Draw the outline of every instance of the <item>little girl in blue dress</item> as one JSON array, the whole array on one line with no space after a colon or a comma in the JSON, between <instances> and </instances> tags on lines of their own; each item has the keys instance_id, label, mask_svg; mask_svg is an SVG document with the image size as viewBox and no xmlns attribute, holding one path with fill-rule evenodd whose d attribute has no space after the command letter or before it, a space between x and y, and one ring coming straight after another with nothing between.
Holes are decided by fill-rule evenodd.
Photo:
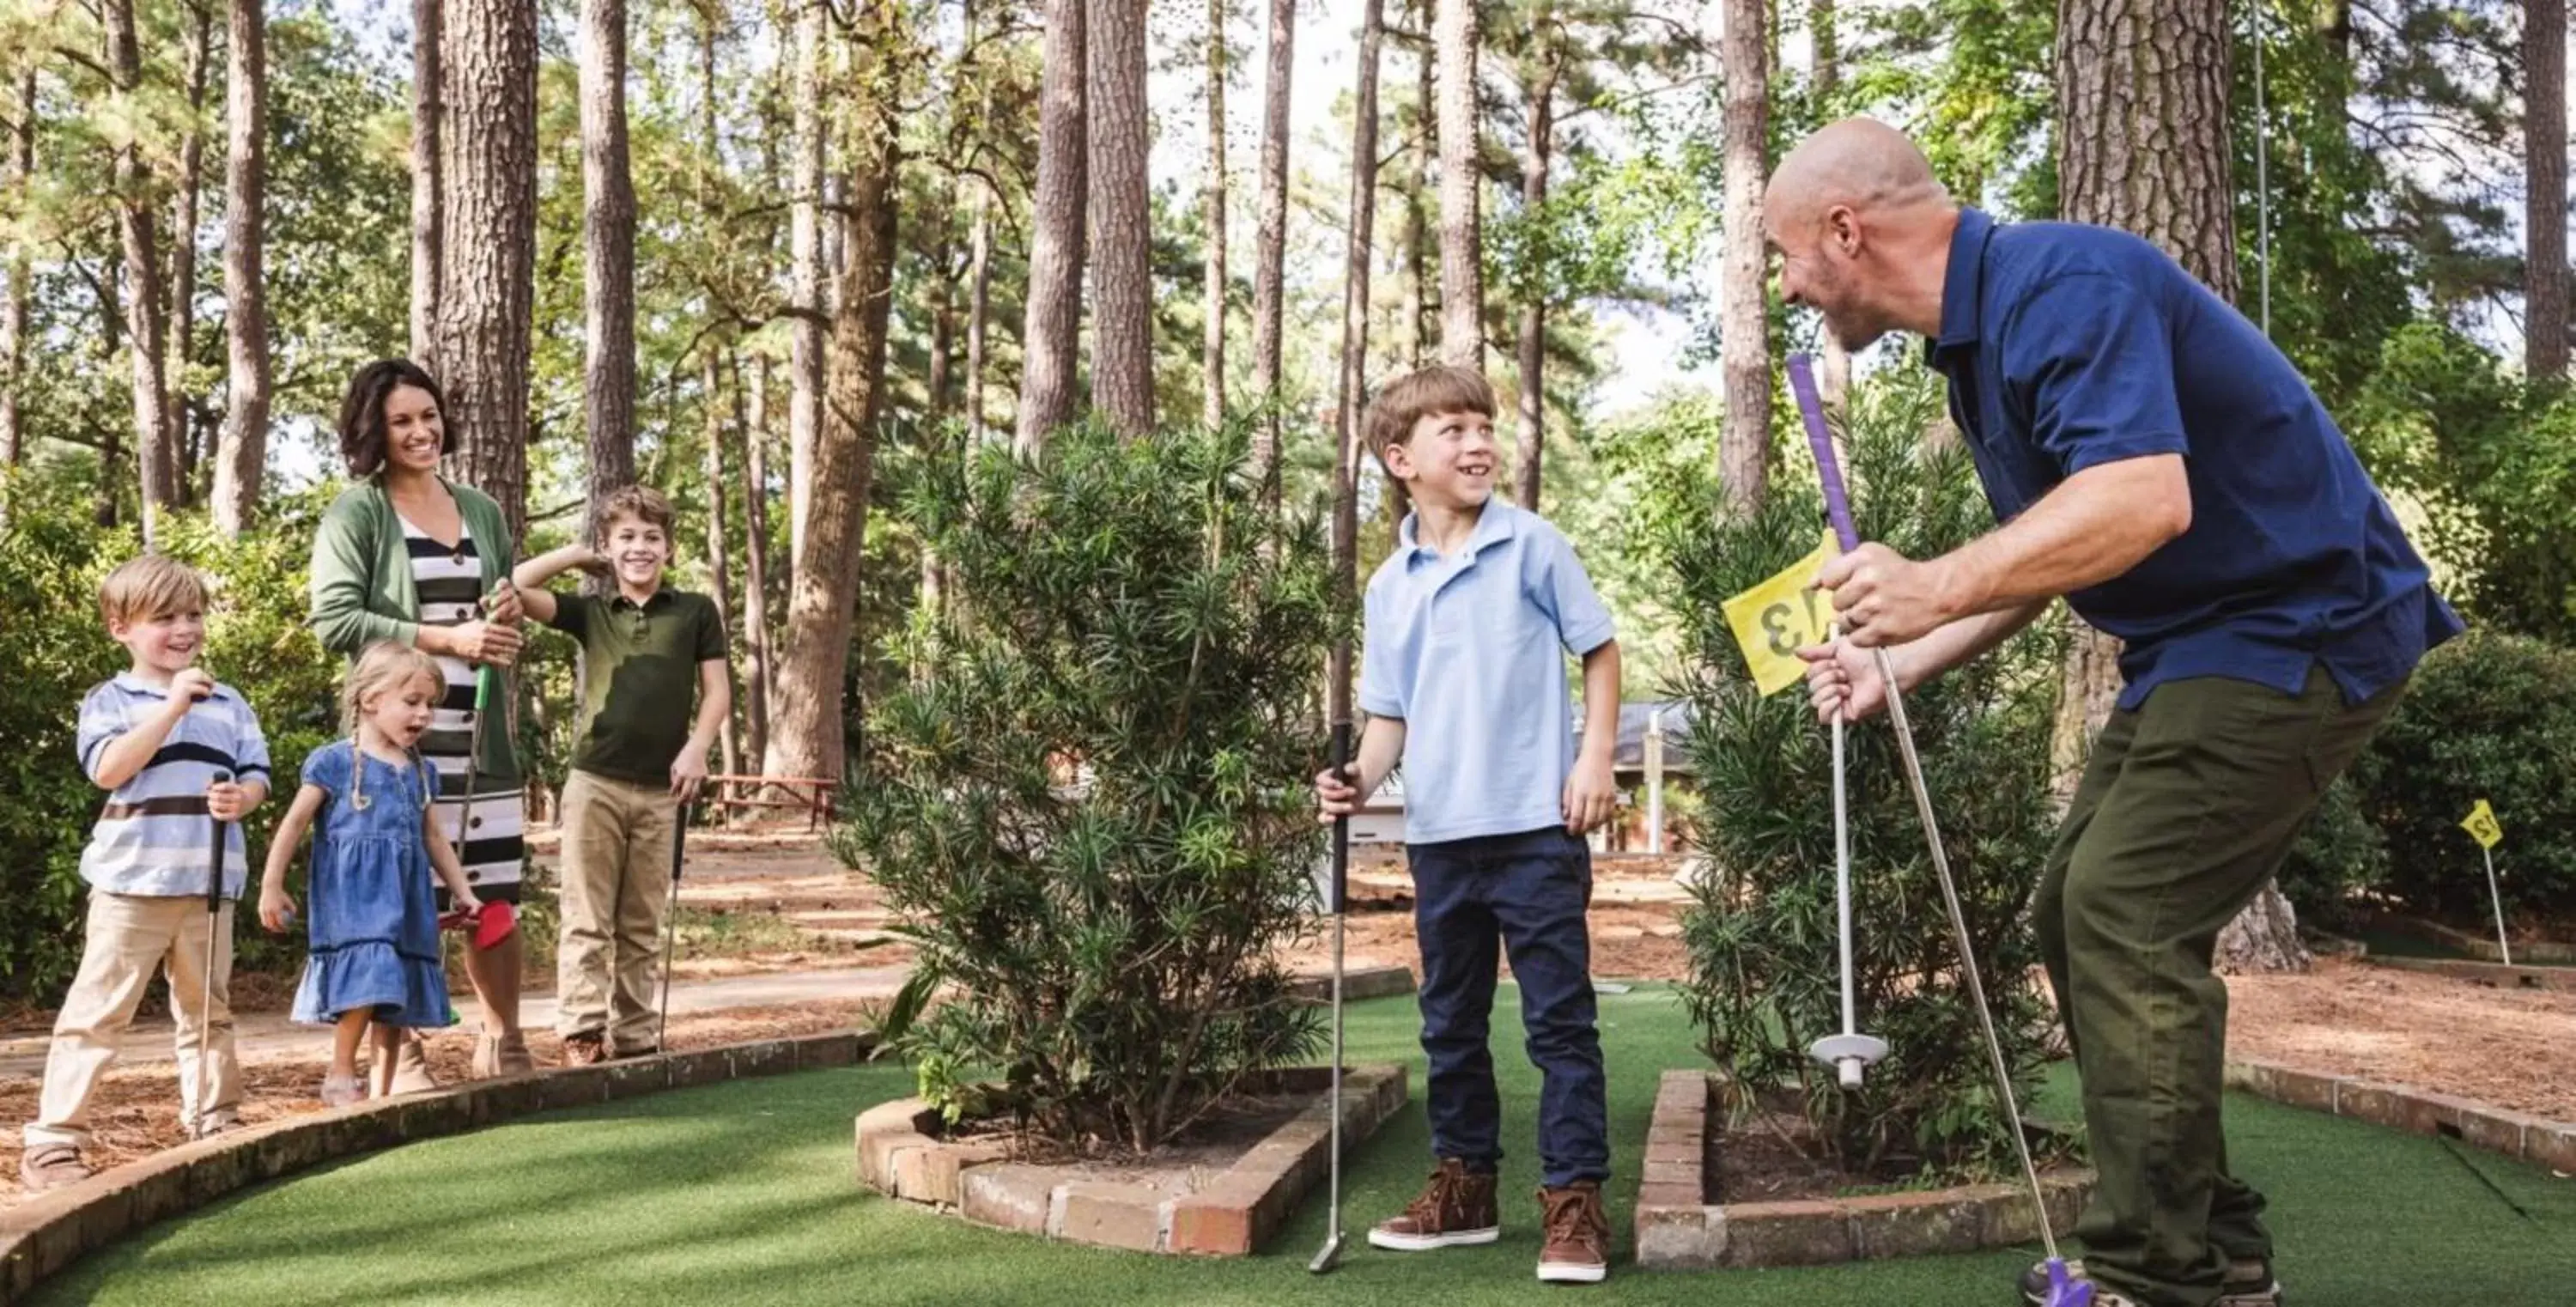
<instances>
[{"instance_id":1,"label":"little girl in blue dress","mask_svg":"<svg viewBox=\"0 0 2576 1307\"><path fill-rule=\"evenodd\" d=\"M271 932L284 932L296 911L284 884L295 849L319 818L308 883L309 958L292 1009L295 1022L336 1025L332 1064L320 1090L324 1104L337 1107L368 1096L356 1075L356 1051L371 1022L374 1026L374 1094L387 1096L402 1029L442 1027L456 1023L443 971L432 875L444 883L457 907L470 913L480 908L459 861L431 813L437 775L416 750L446 683L428 654L387 641L367 649L349 676L343 707L354 737L319 748L305 760L300 788L270 844L260 900L261 921Z\"/></svg>"}]
</instances>

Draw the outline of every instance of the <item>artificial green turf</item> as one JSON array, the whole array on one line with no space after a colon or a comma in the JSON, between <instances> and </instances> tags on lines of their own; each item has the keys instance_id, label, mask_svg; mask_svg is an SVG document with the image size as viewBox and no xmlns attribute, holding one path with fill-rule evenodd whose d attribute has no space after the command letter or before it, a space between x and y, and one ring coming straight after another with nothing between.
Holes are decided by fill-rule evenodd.
<instances>
[{"instance_id":1,"label":"artificial green turf","mask_svg":"<svg viewBox=\"0 0 2576 1307\"><path fill-rule=\"evenodd\" d=\"M1504 988L1494 1042L1506 1100L1505 1237L1497 1246L1406 1256L1368 1249L1361 1231L1410 1197L1427 1165L1413 1006L1406 998L1354 1005L1350 1029L1353 1060L1413 1062L1416 1101L1357 1154L1349 1180L1350 1247L1338 1274L1313 1278L1304 1267L1325 1229L1320 1192L1263 1256L1214 1262L1093 1250L988 1230L862 1193L854 1178L851 1119L860 1108L910 1090L909 1073L896 1065L812 1073L660 1095L406 1147L273 1185L153 1228L74 1268L36 1295L38 1303L209 1307L387 1303L502 1305L971 1304L975 1307L1265 1307L1286 1302L1442 1307L1526 1302L1535 1293L1606 1303L1800 1306L2005 1307L2027 1255L2006 1253L1800 1270L1652 1275L1621 1262L1597 1290L1536 1285L1534 1076L1520 1053L1514 990ZM2343 1307L2557 1307L2576 1302L2576 1183L2447 1145L2241 1098L2230 1101L2232 1160L2271 1192L2290 1302ZM1625 1259L1626 1217L1658 1072L1695 1063L1689 1028L1669 990L1643 989L1601 1000L1617 1170L1612 1216Z\"/></svg>"}]
</instances>

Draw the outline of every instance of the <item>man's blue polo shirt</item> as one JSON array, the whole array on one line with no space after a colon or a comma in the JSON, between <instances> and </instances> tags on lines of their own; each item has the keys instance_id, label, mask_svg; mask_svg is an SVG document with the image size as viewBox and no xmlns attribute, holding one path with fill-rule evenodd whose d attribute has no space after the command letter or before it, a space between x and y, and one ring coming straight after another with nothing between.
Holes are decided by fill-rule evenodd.
<instances>
[{"instance_id":1,"label":"man's blue polo shirt","mask_svg":"<svg viewBox=\"0 0 2576 1307\"><path fill-rule=\"evenodd\" d=\"M1998 520L2007 522L2075 472L2106 462L2172 452L2184 456L2193 511L2189 528L2124 575L2066 596L2086 622L2124 640L2122 708L2136 708L2161 681L2219 675L2298 693L2320 661L2349 700L2360 701L2403 680L2427 650L2462 630L2460 620L2432 590L2428 571L2345 438L2290 362L2245 318L2146 240L2115 229L2055 222L2000 225L1972 207L1962 210L1947 266L1939 337L1926 345L1929 363L1949 380L1949 401Z\"/></svg>"},{"instance_id":2,"label":"man's blue polo shirt","mask_svg":"<svg viewBox=\"0 0 2576 1307\"><path fill-rule=\"evenodd\" d=\"M1447 558L1416 540L1416 518L1409 514L1399 528L1398 547L1373 575L1365 593L1364 653L1358 701L1369 715L1402 719L1407 727L1404 756L1407 843L1424 844L1563 825L1562 790L1576 758L1564 654L1585 655L1613 639L1614 625L1566 538L1543 519L1498 499L1488 501L1468 542Z\"/></svg>"}]
</instances>

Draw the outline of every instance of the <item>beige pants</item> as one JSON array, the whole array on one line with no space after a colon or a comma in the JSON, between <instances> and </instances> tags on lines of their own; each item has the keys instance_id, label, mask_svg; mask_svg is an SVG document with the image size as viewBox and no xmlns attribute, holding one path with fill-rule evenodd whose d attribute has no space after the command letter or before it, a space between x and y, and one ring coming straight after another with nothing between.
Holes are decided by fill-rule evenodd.
<instances>
[{"instance_id":1,"label":"beige pants","mask_svg":"<svg viewBox=\"0 0 2576 1307\"><path fill-rule=\"evenodd\" d=\"M561 794L562 874L557 1030L564 1036L606 1036L615 1050L635 1052L656 1042L655 969L669 876L677 803L666 785L633 784L573 770Z\"/></svg>"},{"instance_id":2,"label":"beige pants","mask_svg":"<svg viewBox=\"0 0 2576 1307\"><path fill-rule=\"evenodd\" d=\"M27 1148L56 1144L87 1146L90 1103L155 973L166 966L172 1008L176 1016L176 1051L183 1127L195 1119L199 1063L204 1057L211 1103L210 1121L236 1115L241 1087L228 994L234 908L228 901L214 920L215 956L209 967L206 904L200 897L140 897L91 891L82 961L54 1026L37 1119L21 1132ZM212 974L211 1052L201 1011L208 975Z\"/></svg>"}]
</instances>

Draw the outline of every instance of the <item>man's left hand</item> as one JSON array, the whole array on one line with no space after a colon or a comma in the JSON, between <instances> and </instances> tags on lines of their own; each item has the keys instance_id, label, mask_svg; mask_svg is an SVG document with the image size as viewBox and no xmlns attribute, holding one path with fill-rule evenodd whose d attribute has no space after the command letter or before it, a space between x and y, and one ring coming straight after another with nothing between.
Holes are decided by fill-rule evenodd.
<instances>
[{"instance_id":1,"label":"man's left hand","mask_svg":"<svg viewBox=\"0 0 2576 1307\"><path fill-rule=\"evenodd\" d=\"M1879 543L1866 543L1829 561L1819 574L1816 583L1831 594L1844 637L1857 647L1895 646L1918 639L1959 616L1950 602L1947 569L1942 562L1916 562Z\"/></svg>"},{"instance_id":2,"label":"man's left hand","mask_svg":"<svg viewBox=\"0 0 2576 1307\"><path fill-rule=\"evenodd\" d=\"M685 804L695 801L708 774L707 750L692 744L683 748L671 767L671 793Z\"/></svg>"}]
</instances>

